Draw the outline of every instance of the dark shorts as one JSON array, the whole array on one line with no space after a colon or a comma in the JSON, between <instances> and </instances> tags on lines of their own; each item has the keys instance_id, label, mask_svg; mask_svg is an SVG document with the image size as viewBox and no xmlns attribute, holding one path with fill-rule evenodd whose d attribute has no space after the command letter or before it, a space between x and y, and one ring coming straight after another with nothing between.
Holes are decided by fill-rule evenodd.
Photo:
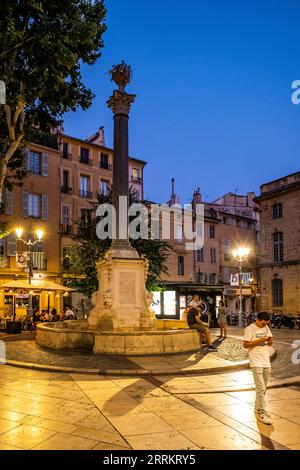
<instances>
[{"instance_id":1,"label":"dark shorts","mask_svg":"<svg viewBox=\"0 0 300 470\"><path fill-rule=\"evenodd\" d=\"M189 325L188 325L190 329L195 329L199 331L201 333L205 333L207 331L207 327L204 326L204 325L197 323Z\"/></svg>"}]
</instances>

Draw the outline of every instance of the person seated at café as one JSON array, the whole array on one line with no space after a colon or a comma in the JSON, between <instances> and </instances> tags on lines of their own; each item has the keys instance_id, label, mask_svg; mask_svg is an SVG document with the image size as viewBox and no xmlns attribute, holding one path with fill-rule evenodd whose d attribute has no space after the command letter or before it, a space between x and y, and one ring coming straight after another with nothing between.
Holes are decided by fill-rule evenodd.
<instances>
[{"instance_id":1,"label":"person seated at caf\u00e9","mask_svg":"<svg viewBox=\"0 0 300 470\"><path fill-rule=\"evenodd\" d=\"M56 309L54 307L51 312L51 318L50 320L51 322L55 322L60 321L60 316L58 314Z\"/></svg>"},{"instance_id":2,"label":"person seated at caf\u00e9","mask_svg":"<svg viewBox=\"0 0 300 470\"><path fill-rule=\"evenodd\" d=\"M74 313L71 307L69 306L66 311L65 315L65 319L68 320L73 320L74 318Z\"/></svg>"}]
</instances>

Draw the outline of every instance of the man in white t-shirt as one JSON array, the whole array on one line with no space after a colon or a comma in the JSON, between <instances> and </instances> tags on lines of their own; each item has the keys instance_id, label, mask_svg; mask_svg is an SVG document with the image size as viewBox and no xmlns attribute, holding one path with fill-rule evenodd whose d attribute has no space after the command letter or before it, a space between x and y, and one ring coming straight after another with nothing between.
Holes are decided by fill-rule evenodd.
<instances>
[{"instance_id":1,"label":"man in white t-shirt","mask_svg":"<svg viewBox=\"0 0 300 470\"><path fill-rule=\"evenodd\" d=\"M270 416L266 409L265 396L269 376L271 368L268 346L272 346L272 334L268 326L270 319L270 314L266 312L259 312L255 323L250 324L244 331L244 347L249 350L249 357L250 367L252 371L256 389L255 411L258 415L259 420L266 424L273 424Z\"/></svg>"}]
</instances>

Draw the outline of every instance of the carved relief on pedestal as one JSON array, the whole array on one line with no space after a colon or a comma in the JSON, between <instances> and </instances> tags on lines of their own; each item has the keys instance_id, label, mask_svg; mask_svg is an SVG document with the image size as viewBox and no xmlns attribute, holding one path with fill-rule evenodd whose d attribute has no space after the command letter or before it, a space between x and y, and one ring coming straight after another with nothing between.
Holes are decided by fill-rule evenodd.
<instances>
[{"instance_id":1,"label":"carved relief on pedestal","mask_svg":"<svg viewBox=\"0 0 300 470\"><path fill-rule=\"evenodd\" d=\"M112 293L111 289L107 289L104 293L103 297L103 301L104 307L106 310L110 310L112 306L113 299L112 297Z\"/></svg>"}]
</instances>

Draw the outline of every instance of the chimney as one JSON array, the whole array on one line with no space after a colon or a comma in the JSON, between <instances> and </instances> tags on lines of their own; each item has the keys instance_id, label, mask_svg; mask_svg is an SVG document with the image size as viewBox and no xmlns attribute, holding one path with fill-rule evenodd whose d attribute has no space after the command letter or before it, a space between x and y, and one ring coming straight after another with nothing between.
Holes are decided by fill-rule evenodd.
<instances>
[{"instance_id":1,"label":"chimney","mask_svg":"<svg viewBox=\"0 0 300 470\"><path fill-rule=\"evenodd\" d=\"M247 206L252 206L254 205L253 200L255 197L255 192L248 192L247 195Z\"/></svg>"},{"instance_id":2,"label":"chimney","mask_svg":"<svg viewBox=\"0 0 300 470\"><path fill-rule=\"evenodd\" d=\"M193 197L192 204L201 204L202 200L201 193L200 194L200 189L198 186L197 190L194 191Z\"/></svg>"},{"instance_id":3,"label":"chimney","mask_svg":"<svg viewBox=\"0 0 300 470\"><path fill-rule=\"evenodd\" d=\"M97 140L99 141L99 145L104 146L105 146L105 141L104 126L102 126L99 128L98 135L99 133L99 138Z\"/></svg>"},{"instance_id":4,"label":"chimney","mask_svg":"<svg viewBox=\"0 0 300 470\"><path fill-rule=\"evenodd\" d=\"M172 178L171 183L172 191L170 200L166 203L170 206L177 204L180 204L180 200L178 196L175 193L175 180L176 179Z\"/></svg>"}]
</instances>

